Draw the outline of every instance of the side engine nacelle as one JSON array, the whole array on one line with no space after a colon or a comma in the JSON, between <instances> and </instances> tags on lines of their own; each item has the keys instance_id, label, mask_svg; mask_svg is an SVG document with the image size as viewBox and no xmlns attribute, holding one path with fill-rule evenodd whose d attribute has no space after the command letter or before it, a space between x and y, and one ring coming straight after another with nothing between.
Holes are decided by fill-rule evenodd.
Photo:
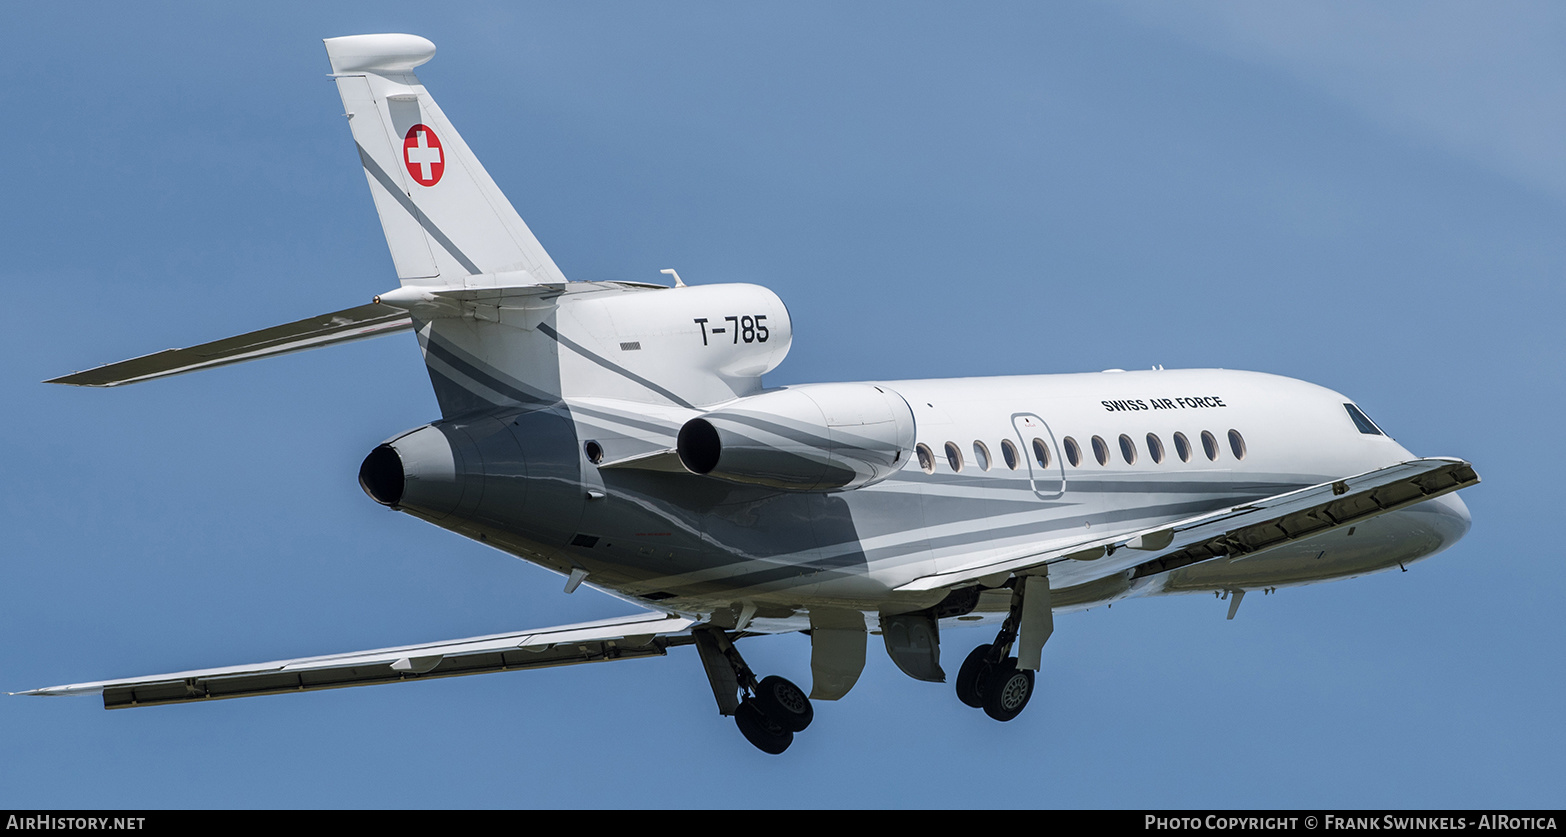
<instances>
[{"instance_id":1,"label":"side engine nacelle","mask_svg":"<svg viewBox=\"0 0 1566 837\"><path fill-rule=\"evenodd\" d=\"M576 532L586 498L581 479L581 454L570 419L563 409L553 407L508 413L470 416L444 420L399 434L373 449L360 466L359 485L374 501L446 528L536 558L565 545Z\"/></svg>"},{"instance_id":2,"label":"side engine nacelle","mask_svg":"<svg viewBox=\"0 0 1566 837\"><path fill-rule=\"evenodd\" d=\"M691 472L733 482L797 491L848 490L879 482L905 466L915 444L915 420L911 408L899 393L878 385L853 383L796 386L742 398L687 422L678 434L677 449L682 465Z\"/></svg>"}]
</instances>

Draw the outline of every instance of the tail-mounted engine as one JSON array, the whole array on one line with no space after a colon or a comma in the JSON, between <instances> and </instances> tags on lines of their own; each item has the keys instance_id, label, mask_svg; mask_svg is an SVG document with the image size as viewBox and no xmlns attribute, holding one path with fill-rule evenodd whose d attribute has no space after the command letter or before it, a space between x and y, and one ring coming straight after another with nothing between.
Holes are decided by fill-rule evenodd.
<instances>
[{"instance_id":1,"label":"tail-mounted engine","mask_svg":"<svg viewBox=\"0 0 1566 837\"><path fill-rule=\"evenodd\" d=\"M687 422L678 433L677 453L688 471L728 481L796 491L850 490L882 481L904 466L915 445L915 422L911 408L899 394L882 386L854 383L797 386L743 398Z\"/></svg>"},{"instance_id":2,"label":"tail-mounted engine","mask_svg":"<svg viewBox=\"0 0 1566 837\"><path fill-rule=\"evenodd\" d=\"M787 354L793 337L787 309L773 291L751 284L720 284L633 292L580 294L562 299L555 324L562 340L575 347L563 352L559 375L566 396L593 396L707 405L728 401L760 390L762 374L775 368Z\"/></svg>"}]
</instances>

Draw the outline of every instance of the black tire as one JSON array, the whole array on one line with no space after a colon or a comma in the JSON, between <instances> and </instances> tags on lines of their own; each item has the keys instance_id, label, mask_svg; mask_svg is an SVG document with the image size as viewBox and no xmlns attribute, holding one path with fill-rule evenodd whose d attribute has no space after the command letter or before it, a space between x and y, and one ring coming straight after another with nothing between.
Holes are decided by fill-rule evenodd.
<instances>
[{"instance_id":1,"label":"black tire","mask_svg":"<svg viewBox=\"0 0 1566 837\"><path fill-rule=\"evenodd\" d=\"M996 667L984 681L983 708L986 714L997 721L1006 722L1018 716L1030 700L1035 681L1034 671L1016 668L1016 658L1009 658Z\"/></svg>"},{"instance_id":2,"label":"black tire","mask_svg":"<svg viewBox=\"0 0 1566 837\"><path fill-rule=\"evenodd\" d=\"M783 753L792 743L794 734L770 719L750 700L742 702L735 715L736 724L741 732L750 743L765 753L775 755Z\"/></svg>"},{"instance_id":3,"label":"black tire","mask_svg":"<svg viewBox=\"0 0 1566 837\"><path fill-rule=\"evenodd\" d=\"M813 720L813 708L806 694L795 684L779 676L768 676L760 681L756 690L755 706L767 717L788 731L797 733L806 729Z\"/></svg>"},{"instance_id":4,"label":"black tire","mask_svg":"<svg viewBox=\"0 0 1566 837\"><path fill-rule=\"evenodd\" d=\"M965 659L959 670L955 685L958 698L964 704L973 708L983 708L983 682L992 667L987 658L992 645L981 645L973 650Z\"/></svg>"}]
</instances>

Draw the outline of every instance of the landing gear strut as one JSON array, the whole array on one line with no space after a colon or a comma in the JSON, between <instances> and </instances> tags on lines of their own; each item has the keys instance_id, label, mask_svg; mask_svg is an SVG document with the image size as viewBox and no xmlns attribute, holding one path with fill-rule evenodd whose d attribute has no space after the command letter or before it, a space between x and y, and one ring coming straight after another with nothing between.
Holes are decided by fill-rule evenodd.
<instances>
[{"instance_id":1,"label":"landing gear strut","mask_svg":"<svg viewBox=\"0 0 1566 837\"><path fill-rule=\"evenodd\" d=\"M774 675L758 680L738 652L729 636L721 630L705 626L692 633L719 706L720 714L733 716L740 731L750 743L768 754L781 754L792 744L794 734L807 728L813 719L813 708L805 692L788 680Z\"/></svg>"},{"instance_id":2,"label":"landing gear strut","mask_svg":"<svg viewBox=\"0 0 1566 837\"><path fill-rule=\"evenodd\" d=\"M959 670L955 685L959 700L967 706L981 709L994 720L1005 722L1017 717L1026 706L1033 692L1039 653L1052 630L1047 578L1039 576L1016 579L1010 609L993 643L979 646L968 655ZM1021 653L1029 667L1020 667L1018 658L1010 655L1023 629L1028 635Z\"/></svg>"}]
</instances>

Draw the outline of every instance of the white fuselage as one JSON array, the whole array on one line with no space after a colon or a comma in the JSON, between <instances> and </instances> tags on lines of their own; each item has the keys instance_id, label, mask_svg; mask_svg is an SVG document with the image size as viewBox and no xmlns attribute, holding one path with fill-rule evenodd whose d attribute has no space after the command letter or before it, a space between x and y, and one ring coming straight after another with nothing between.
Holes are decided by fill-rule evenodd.
<instances>
[{"instance_id":1,"label":"white fuselage","mask_svg":"<svg viewBox=\"0 0 1566 837\"><path fill-rule=\"evenodd\" d=\"M735 486L702 497L688 515L679 512L681 491L620 491L606 469L607 502L590 505L583 526L609 532L622 493L641 508L663 504L670 527L615 533L613 549L579 550L570 557L608 587L672 609L698 613L736 601L770 603L779 618L788 609L832 606L889 612L932 605L931 594L902 593L896 588L922 576L959 569L1001 556L1159 525L1415 458L1388 435L1361 432L1340 393L1281 376L1231 370L1156 370L1152 371L875 382L905 399L914 412L919 452L889 478L857 489L807 496ZM1133 595L1288 586L1374 572L1428 556L1454 542L1468 527L1467 510L1449 495L1366 523L1246 559L1220 559L1135 581L1090 561L1063 561L1050 566L1058 610L1084 607ZM573 411L579 439L594 439L607 448L666 445L689 411L643 410L635 432L612 420L600 400L586 413ZM648 432L655 424L667 426L666 438ZM650 564L667 569L649 577Z\"/></svg>"}]
</instances>

